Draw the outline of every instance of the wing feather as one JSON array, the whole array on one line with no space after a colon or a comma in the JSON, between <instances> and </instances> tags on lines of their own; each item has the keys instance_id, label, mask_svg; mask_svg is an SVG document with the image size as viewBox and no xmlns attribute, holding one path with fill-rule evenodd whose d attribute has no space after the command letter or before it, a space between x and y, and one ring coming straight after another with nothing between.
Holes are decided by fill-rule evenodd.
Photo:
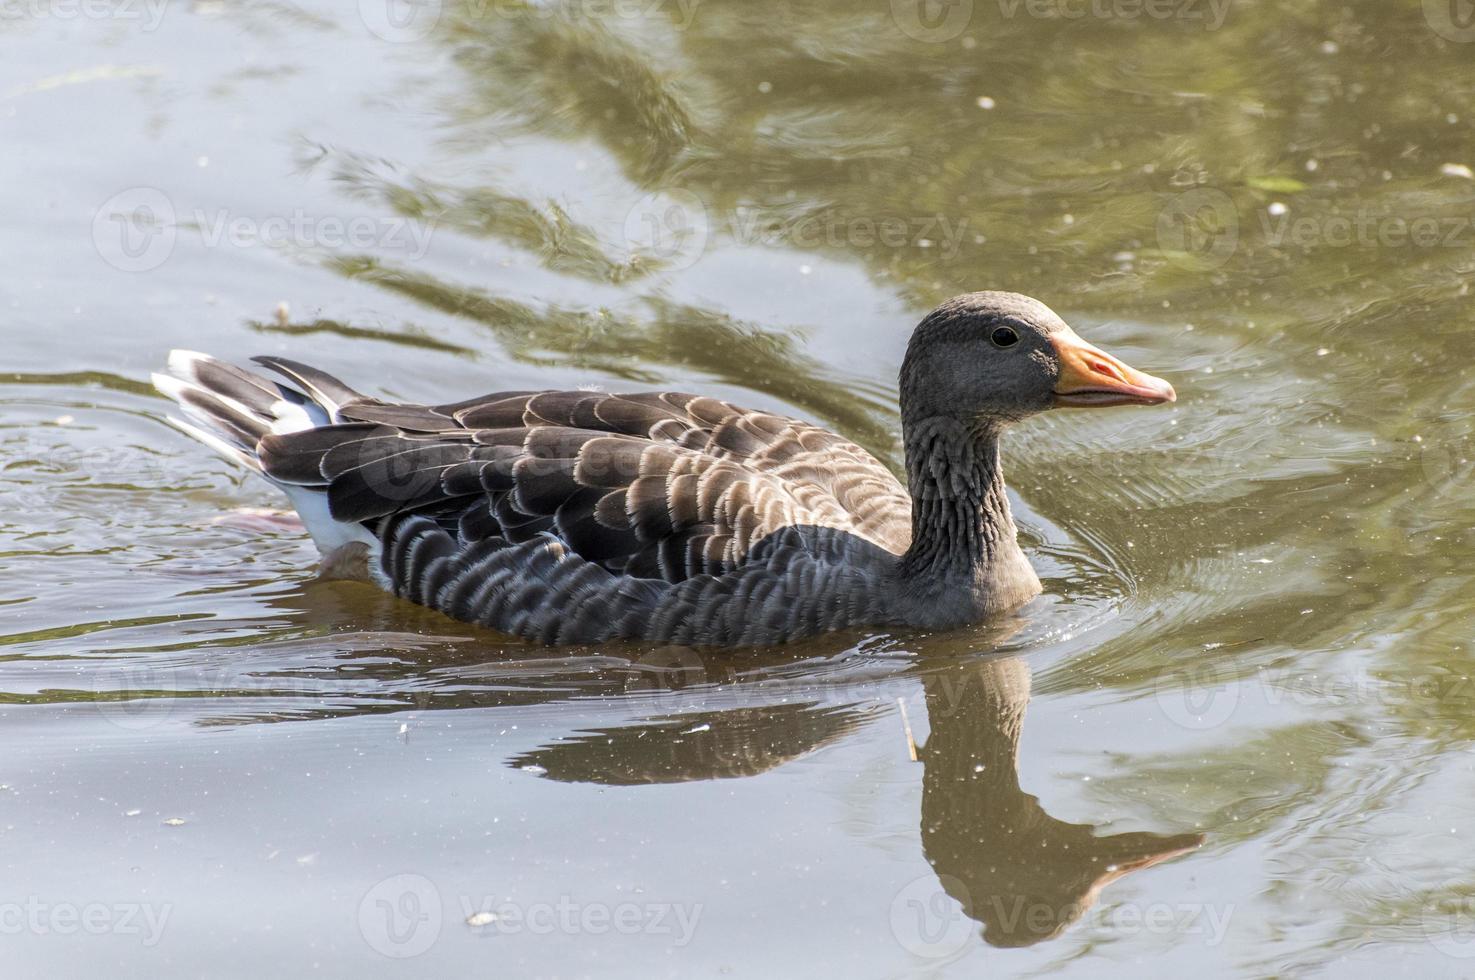
<instances>
[{"instance_id":1,"label":"wing feather","mask_svg":"<svg viewBox=\"0 0 1475 980\"><path fill-rule=\"evenodd\" d=\"M558 556L538 543L557 542L562 553L620 578L657 578L673 584L708 575L722 576L743 564L765 540L787 527L811 527L851 533L895 555L909 543L909 500L893 475L868 453L833 433L794 419L737 407L718 399L677 392L610 394L581 391L509 391L442 406L394 405L368 398L305 366L270 358L269 365L332 402L336 424L261 438L261 455L268 474L282 482L325 487L334 518L363 521L384 535L383 522L418 513L433 521L442 537L403 554L388 548L384 562L411 577L416 600L440 600L454 616L492 595L470 578L507 572L508 554L544 548L514 572L533 579L558 567ZM532 594L514 602L494 589L499 607L534 601ZM760 589L741 598L761 602Z\"/></svg>"}]
</instances>

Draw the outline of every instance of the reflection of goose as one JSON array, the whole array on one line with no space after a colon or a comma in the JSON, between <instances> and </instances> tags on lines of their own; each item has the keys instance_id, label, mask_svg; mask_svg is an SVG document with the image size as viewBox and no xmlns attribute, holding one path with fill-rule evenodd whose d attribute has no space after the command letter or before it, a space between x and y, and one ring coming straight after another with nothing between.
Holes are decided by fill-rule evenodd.
<instances>
[{"instance_id":1,"label":"reflection of goose","mask_svg":"<svg viewBox=\"0 0 1475 980\"><path fill-rule=\"evenodd\" d=\"M684 714L633 725L590 731L519 756L510 763L520 767L536 765L546 770L546 777L560 781L618 785L686 782L706 779L743 777L760 774L840 739L871 718L872 712L857 707L791 703Z\"/></svg>"},{"instance_id":2,"label":"reflection of goose","mask_svg":"<svg viewBox=\"0 0 1475 980\"><path fill-rule=\"evenodd\" d=\"M711 644L773 643L847 626L877 623L949 628L988 617L1030 598L1041 586L1016 542L999 460L999 435L1008 424L1058 405L1093 406L1171 401L1174 389L1086 344L1043 303L1012 293L974 293L949 301L925 318L914 333L900 372L900 399L910 492L861 447L814 425L697 396L671 393L505 392L439 407L387 404L359 394L318 370L276 358L259 359L297 387L277 383L199 355L177 351L157 383L196 422L181 427L286 490L322 550L372 556L375 578L390 591L460 618L547 643L596 642L619 637Z\"/></svg>"},{"instance_id":3,"label":"reflection of goose","mask_svg":"<svg viewBox=\"0 0 1475 980\"><path fill-rule=\"evenodd\" d=\"M1092 826L1059 821L1044 811L1036 797L1021 790L1017 768L1019 739L1029 698L1029 669L1023 661L1014 658L967 664L924 677L931 735L920 755L925 764L921 828L923 848L944 889L983 927L984 940L996 946L1025 946L1056 936L1095 902L1102 888L1116 879L1194 849L1204 841L1200 834L1162 835L1138 831L1097 837Z\"/></svg>"},{"instance_id":4,"label":"reflection of goose","mask_svg":"<svg viewBox=\"0 0 1475 980\"><path fill-rule=\"evenodd\" d=\"M1019 742L1030 692L1029 669L1021 659L1009 658L925 668L922 676L931 734L918 756L924 764L920 833L923 850L943 889L983 926L984 940L996 946L1026 946L1058 935L1095 903L1102 889L1118 878L1193 850L1203 842L1203 835L1131 832L1098 837L1093 826L1059 821L1044 811L1036 797L1021 790L1017 768ZM637 723L581 732L517 756L508 765L538 768L545 779L627 786L758 775L841 739L872 718L877 709L799 699L764 705L666 715ZM683 656L688 667L724 672L721 658L688 650Z\"/></svg>"}]
</instances>

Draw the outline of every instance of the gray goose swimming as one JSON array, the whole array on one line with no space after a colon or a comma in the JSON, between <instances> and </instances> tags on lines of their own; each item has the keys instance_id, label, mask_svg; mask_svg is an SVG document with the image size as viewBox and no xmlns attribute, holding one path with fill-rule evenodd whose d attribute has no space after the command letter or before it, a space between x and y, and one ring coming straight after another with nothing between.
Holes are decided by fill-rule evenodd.
<instances>
[{"instance_id":1,"label":"gray goose swimming","mask_svg":"<svg viewBox=\"0 0 1475 980\"><path fill-rule=\"evenodd\" d=\"M285 490L330 565L366 563L372 579L391 592L458 618L552 645L623 638L693 644L771 644L848 626L880 625L949 628L984 619L1037 595L1040 583L1017 543L999 460L999 436L1009 424L1056 406L1156 404L1175 400L1174 388L1086 344L1046 305L1017 293L979 292L952 298L928 315L914 331L900 371L900 401L909 491L873 456L844 438L805 422L692 394L514 390L441 406L392 404L360 394L319 370L274 356L255 359L287 380L284 384L192 352L175 351L155 386L178 402L190 420L174 424Z\"/></svg>"}]
</instances>

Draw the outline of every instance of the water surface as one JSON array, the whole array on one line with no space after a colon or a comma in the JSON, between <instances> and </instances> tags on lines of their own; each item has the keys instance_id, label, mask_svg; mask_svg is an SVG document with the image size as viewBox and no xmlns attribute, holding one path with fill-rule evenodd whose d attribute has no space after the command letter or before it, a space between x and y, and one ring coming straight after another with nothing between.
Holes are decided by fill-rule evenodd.
<instances>
[{"instance_id":1,"label":"water surface","mask_svg":"<svg viewBox=\"0 0 1475 980\"><path fill-rule=\"evenodd\" d=\"M607 976L1468 975L1475 965L1475 682L1471 682L1475 303L1475 37L1456 4L1396 2L1131 4L769 2L301 3L0 4L0 328L7 343L0 371L0 964L6 976ZM268 352L320 364L377 396L441 402L498 388L693 389L827 423L895 463L899 447L894 375L911 324L942 298L984 287L1039 295L1089 339L1175 384L1181 400L1165 410L1060 413L1019 426L1005 445L1015 513L1047 591L1007 622L941 636L856 630L780 651L738 655L633 645L551 652L470 628L350 583L317 581L312 549L271 490L169 429L146 379L173 346L238 360Z\"/></svg>"}]
</instances>

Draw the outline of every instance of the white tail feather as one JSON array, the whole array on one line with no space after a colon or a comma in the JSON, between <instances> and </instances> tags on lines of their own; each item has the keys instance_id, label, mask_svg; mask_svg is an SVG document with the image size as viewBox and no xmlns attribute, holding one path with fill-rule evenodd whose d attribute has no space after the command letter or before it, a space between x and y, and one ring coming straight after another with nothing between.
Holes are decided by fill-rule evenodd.
<instances>
[{"instance_id":1,"label":"white tail feather","mask_svg":"<svg viewBox=\"0 0 1475 980\"><path fill-rule=\"evenodd\" d=\"M312 390L305 396L281 384L247 373L244 380L238 377L225 381L243 397L253 398L254 405L218 389L203 377L199 369L203 365L227 368L206 355L194 351L172 350L167 361L170 374L152 374L155 387L178 404L189 421L169 415L166 421L234 463L258 473L287 495L319 550L326 555L352 542L363 542L377 553L379 540L361 523L338 521L331 516L327 494L320 488L284 485L264 473L254 440L243 440L240 431L286 434L332 424L332 414L338 407ZM252 385L260 388L259 399Z\"/></svg>"},{"instance_id":2,"label":"white tail feather","mask_svg":"<svg viewBox=\"0 0 1475 980\"><path fill-rule=\"evenodd\" d=\"M260 462L256 457L210 432L192 423L171 415L166 417L166 421L172 426L204 444L228 460L248 468L264 476Z\"/></svg>"}]
</instances>

